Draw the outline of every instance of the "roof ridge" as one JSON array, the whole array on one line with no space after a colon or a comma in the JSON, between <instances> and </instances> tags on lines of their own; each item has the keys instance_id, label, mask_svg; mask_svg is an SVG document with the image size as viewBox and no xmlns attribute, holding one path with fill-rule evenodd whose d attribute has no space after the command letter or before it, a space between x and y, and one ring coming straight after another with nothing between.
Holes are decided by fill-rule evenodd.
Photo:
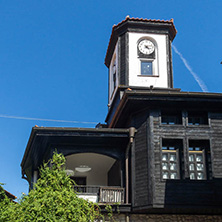
<instances>
[{"instance_id":1,"label":"roof ridge","mask_svg":"<svg viewBox=\"0 0 222 222\"><path fill-rule=\"evenodd\" d=\"M123 20L116 25L114 23L113 27L114 29L117 25L118 26L128 20L133 21L143 21L158 22L169 23L173 23L174 21L174 20L172 17L170 20L158 19L150 19L144 18L146 19L137 17L135 18L136 17L131 17L128 15L127 15L124 20Z\"/></svg>"}]
</instances>

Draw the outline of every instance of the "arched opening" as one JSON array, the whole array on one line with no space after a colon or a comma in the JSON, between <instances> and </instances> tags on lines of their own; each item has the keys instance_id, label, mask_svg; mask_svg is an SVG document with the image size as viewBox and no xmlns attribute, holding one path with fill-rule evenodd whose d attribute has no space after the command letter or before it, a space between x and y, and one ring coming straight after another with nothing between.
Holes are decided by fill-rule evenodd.
<instances>
[{"instance_id":1,"label":"arched opening","mask_svg":"<svg viewBox=\"0 0 222 222\"><path fill-rule=\"evenodd\" d=\"M121 160L115 159L106 155L95 153L78 153L66 156L66 169L68 169L68 172L72 172L71 178L75 181L76 184L75 189L80 197L87 199L94 202L124 202L124 190L122 187L122 171L123 165Z\"/></svg>"}]
</instances>

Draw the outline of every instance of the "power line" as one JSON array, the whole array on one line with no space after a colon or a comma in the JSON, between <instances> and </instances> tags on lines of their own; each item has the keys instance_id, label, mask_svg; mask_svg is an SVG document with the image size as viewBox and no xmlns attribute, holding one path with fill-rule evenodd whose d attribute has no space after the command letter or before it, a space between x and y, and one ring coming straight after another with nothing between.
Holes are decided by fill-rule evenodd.
<instances>
[{"instance_id":1,"label":"power line","mask_svg":"<svg viewBox=\"0 0 222 222\"><path fill-rule=\"evenodd\" d=\"M81 121L75 121L63 120L49 119L35 118L31 117L17 116L12 116L1 114L0 113L0 118L16 119L25 120L35 120L39 121L54 122L72 123L87 124L97 124L97 122L93 122Z\"/></svg>"}]
</instances>

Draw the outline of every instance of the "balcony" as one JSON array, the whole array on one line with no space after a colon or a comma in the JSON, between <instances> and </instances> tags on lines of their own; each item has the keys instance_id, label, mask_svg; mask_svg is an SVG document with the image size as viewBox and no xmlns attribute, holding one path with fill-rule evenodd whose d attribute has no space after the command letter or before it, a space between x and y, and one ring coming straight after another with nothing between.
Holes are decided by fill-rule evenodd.
<instances>
[{"instance_id":1,"label":"balcony","mask_svg":"<svg viewBox=\"0 0 222 222\"><path fill-rule=\"evenodd\" d=\"M99 203L115 203L124 204L124 192L125 192L124 188L118 187L93 186L77 185L79 186L74 186L74 189L77 193L78 197L94 202Z\"/></svg>"}]
</instances>

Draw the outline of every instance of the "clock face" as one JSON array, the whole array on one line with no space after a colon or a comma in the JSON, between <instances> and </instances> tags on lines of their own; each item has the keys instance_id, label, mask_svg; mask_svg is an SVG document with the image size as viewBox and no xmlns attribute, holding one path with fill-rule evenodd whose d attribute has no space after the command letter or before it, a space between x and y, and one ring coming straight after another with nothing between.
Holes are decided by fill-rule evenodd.
<instances>
[{"instance_id":1,"label":"clock face","mask_svg":"<svg viewBox=\"0 0 222 222\"><path fill-rule=\"evenodd\" d=\"M148 55L154 52L155 47L154 46L153 42L149 41L151 40L143 39L145 40L140 41L138 45L138 48L140 52L146 55Z\"/></svg>"}]
</instances>

